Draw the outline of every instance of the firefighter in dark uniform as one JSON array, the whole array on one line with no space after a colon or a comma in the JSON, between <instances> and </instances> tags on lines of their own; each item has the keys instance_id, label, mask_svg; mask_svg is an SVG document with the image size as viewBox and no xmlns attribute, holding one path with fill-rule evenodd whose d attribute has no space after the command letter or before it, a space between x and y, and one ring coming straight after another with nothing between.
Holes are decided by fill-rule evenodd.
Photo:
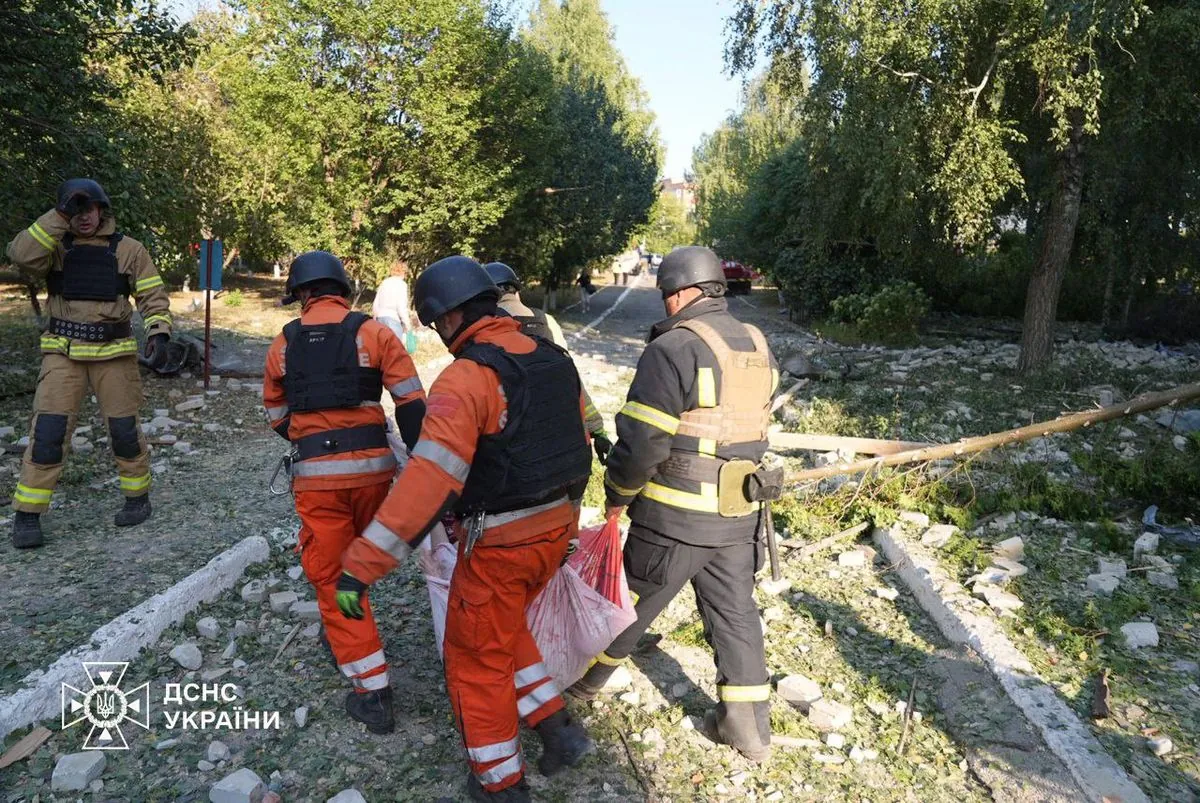
<instances>
[{"instance_id":1,"label":"firefighter in dark uniform","mask_svg":"<svg viewBox=\"0 0 1200 803\"><path fill-rule=\"evenodd\" d=\"M631 590L637 595L637 621L613 641L570 692L589 700L628 656L651 623L689 581L693 585L706 639L714 649L719 702L706 718L710 733L752 760L763 761L770 752L769 684L760 619L753 597L754 575L763 564L765 552L761 537L763 509L746 491L766 451L770 400L779 381L776 366L762 333L730 316L724 296L726 285L720 259L706 247L682 247L670 253L659 268L658 285L669 317L653 326L625 404L616 419L618 440L609 456L605 478L608 514L628 506L631 523L623 559Z\"/></svg>"}]
</instances>

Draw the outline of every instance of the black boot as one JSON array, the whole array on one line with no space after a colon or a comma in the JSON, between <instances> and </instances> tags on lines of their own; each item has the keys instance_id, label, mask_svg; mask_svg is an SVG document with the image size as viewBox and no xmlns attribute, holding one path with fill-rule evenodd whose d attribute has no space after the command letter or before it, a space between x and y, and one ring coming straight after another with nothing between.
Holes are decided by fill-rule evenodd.
<instances>
[{"instance_id":1,"label":"black boot","mask_svg":"<svg viewBox=\"0 0 1200 803\"><path fill-rule=\"evenodd\" d=\"M347 713L355 720L366 725L368 731L375 734L387 734L393 732L395 725L393 709L393 691L389 686L382 689L363 693L352 691L347 694L345 705Z\"/></svg>"},{"instance_id":2,"label":"black boot","mask_svg":"<svg viewBox=\"0 0 1200 803\"><path fill-rule=\"evenodd\" d=\"M20 549L27 549L39 547L45 543L40 523L40 514L17 511L15 515L13 524L12 541L15 548Z\"/></svg>"},{"instance_id":3,"label":"black boot","mask_svg":"<svg viewBox=\"0 0 1200 803\"><path fill-rule=\"evenodd\" d=\"M523 777L519 782L496 792L489 792L484 789L473 773L468 777L467 786L470 799L479 803L531 803L532 799L529 793L529 786Z\"/></svg>"},{"instance_id":4,"label":"black boot","mask_svg":"<svg viewBox=\"0 0 1200 803\"><path fill-rule=\"evenodd\" d=\"M126 497L123 508L116 513L114 519L114 524L119 527L126 527L140 524L148 519L151 514L151 507L148 494L134 497Z\"/></svg>"},{"instance_id":5,"label":"black boot","mask_svg":"<svg viewBox=\"0 0 1200 803\"><path fill-rule=\"evenodd\" d=\"M615 671L618 666L595 662L587 671L584 676L567 689L565 693L576 699L584 701L589 701L595 698Z\"/></svg>"},{"instance_id":6,"label":"black boot","mask_svg":"<svg viewBox=\"0 0 1200 803\"><path fill-rule=\"evenodd\" d=\"M705 732L713 741L731 746L747 759L756 763L762 763L770 757L770 746L769 703L721 702L717 708L706 712L704 727Z\"/></svg>"},{"instance_id":7,"label":"black boot","mask_svg":"<svg viewBox=\"0 0 1200 803\"><path fill-rule=\"evenodd\" d=\"M585 756L593 751L595 746L582 726L574 722L565 709L553 714L534 727L543 742L543 753L538 762L539 771L546 777L550 777L569 767L577 765Z\"/></svg>"}]
</instances>

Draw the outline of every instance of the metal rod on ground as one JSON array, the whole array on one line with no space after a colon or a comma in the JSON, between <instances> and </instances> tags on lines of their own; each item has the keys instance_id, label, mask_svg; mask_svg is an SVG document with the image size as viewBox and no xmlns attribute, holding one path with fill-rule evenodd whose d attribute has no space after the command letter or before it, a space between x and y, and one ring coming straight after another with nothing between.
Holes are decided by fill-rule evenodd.
<instances>
[{"instance_id":1,"label":"metal rod on ground","mask_svg":"<svg viewBox=\"0 0 1200 803\"><path fill-rule=\"evenodd\" d=\"M871 527L871 521L865 521L813 543L804 545L794 549L788 556L789 559L797 556L804 560L835 545L840 542L857 536Z\"/></svg>"},{"instance_id":2,"label":"metal rod on ground","mask_svg":"<svg viewBox=\"0 0 1200 803\"><path fill-rule=\"evenodd\" d=\"M787 482L795 483L821 479L832 476L860 473L877 468L958 457L1006 445L1073 430L1170 405L1175 405L1200 398L1200 382L1156 393L1144 394L1128 402L1091 411L1068 414L1053 420L982 436L964 439L955 443L939 445L843 464L792 472L787 475Z\"/></svg>"},{"instance_id":3,"label":"metal rod on ground","mask_svg":"<svg viewBox=\"0 0 1200 803\"><path fill-rule=\"evenodd\" d=\"M270 663L276 663L301 629L301 624L296 624L288 634Z\"/></svg>"},{"instance_id":4,"label":"metal rod on ground","mask_svg":"<svg viewBox=\"0 0 1200 803\"><path fill-rule=\"evenodd\" d=\"M903 754L912 719L913 708L918 676L914 674L911 684L905 711L903 727L901 736L897 751L897 755L902 756Z\"/></svg>"},{"instance_id":5,"label":"metal rod on ground","mask_svg":"<svg viewBox=\"0 0 1200 803\"><path fill-rule=\"evenodd\" d=\"M655 799L653 792L643 777L622 728L618 728L617 733L623 745L628 759L636 780L643 790L646 795L647 802Z\"/></svg>"},{"instance_id":6,"label":"metal rod on ground","mask_svg":"<svg viewBox=\"0 0 1200 803\"><path fill-rule=\"evenodd\" d=\"M209 245L206 250L205 307L205 341L204 374L203 381L206 392L210 387L211 341L211 327L212 265L213 251L216 240L209 240Z\"/></svg>"}]
</instances>

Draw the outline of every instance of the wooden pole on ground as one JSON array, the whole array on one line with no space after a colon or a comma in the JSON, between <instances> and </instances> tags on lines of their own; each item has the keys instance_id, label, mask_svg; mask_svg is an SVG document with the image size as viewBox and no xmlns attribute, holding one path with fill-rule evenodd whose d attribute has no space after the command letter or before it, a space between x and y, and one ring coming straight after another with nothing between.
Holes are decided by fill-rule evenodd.
<instances>
[{"instance_id":1,"label":"wooden pole on ground","mask_svg":"<svg viewBox=\"0 0 1200 803\"><path fill-rule=\"evenodd\" d=\"M933 446L891 454L841 465L835 465L789 473L785 479L789 484L817 480L832 476L861 473L885 467L959 457L1007 445L1074 430L1171 405L1176 405L1200 399L1200 382L1160 392L1144 394L1128 402L1090 411L1068 414L1053 420L982 436L964 439L954 443Z\"/></svg>"}]
</instances>

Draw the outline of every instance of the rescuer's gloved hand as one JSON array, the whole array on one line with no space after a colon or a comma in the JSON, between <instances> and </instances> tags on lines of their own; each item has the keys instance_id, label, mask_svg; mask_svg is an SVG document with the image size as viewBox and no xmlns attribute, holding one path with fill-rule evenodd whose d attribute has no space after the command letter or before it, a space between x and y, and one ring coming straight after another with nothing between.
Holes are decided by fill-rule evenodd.
<instances>
[{"instance_id":1,"label":"rescuer's gloved hand","mask_svg":"<svg viewBox=\"0 0 1200 803\"><path fill-rule=\"evenodd\" d=\"M169 335L160 333L148 337L145 346L145 355L151 368L157 369L161 368L166 364L168 357L168 349Z\"/></svg>"},{"instance_id":2,"label":"rescuer's gloved hand","mask_svg":"<svg viewBox=\"0 0 1200 803\"><path fill-rule=\"evenodd\" d=\"M360 620L364 618L364 612L362 606L362 601L369 586L346 572L343 572L336 586L336 602L341 613L348 618Z\"/></svg>"},{"instance_id":3,"label":"rescuer's gloved hand","mask_svg":"<svg viewBox=\"0 0 1200 803\"><path fill-rule=\"evenodd\" d=\"M606 465L609 454L613 448L613 444L605 432L601 431L592 436L593 447L596 454L597 458L601 465Z\"/></svg>"}]
</instances>

